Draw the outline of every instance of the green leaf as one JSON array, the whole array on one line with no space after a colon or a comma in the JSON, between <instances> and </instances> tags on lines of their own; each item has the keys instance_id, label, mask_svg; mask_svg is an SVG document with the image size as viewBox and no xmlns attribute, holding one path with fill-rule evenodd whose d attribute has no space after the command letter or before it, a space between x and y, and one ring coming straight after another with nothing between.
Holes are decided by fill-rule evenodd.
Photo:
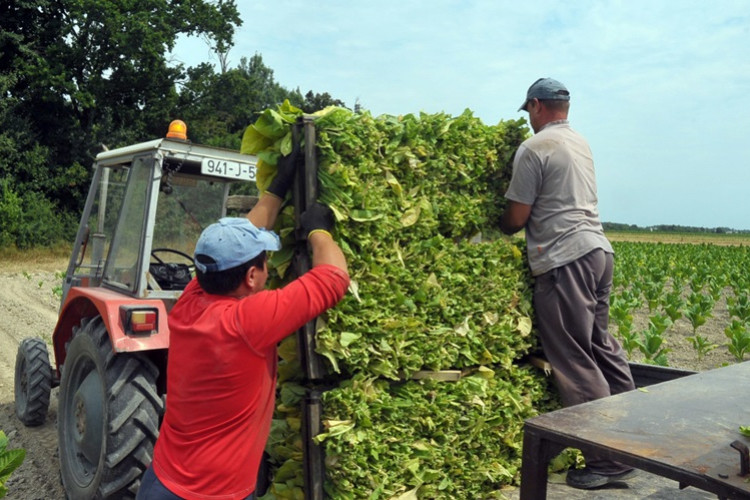
<instances>
[{"instance_id":1,"label":"green leaf","mask_svg":"<svg viewBox=\"0 0 750 500\"><path fill-rule=\"evenodd\" d=\"M15 469L21 465L27 452L23 449L14 449L12 450L6 450L0 457L0 482L5 482L5 480Z\"/></svg>"},{"instance_id":2,"label":"green leaf","mask_svg":"<svg viewBox=\"0 0 750 500\"><path fill-rule=\"evenodd\" d=\"M400 220L402 226L407 227L411 226L417 223L420 213L420 206L415 206L405 211L401 217Z\"/></svg>"},{"instance_id":3,"label":"green leaf","mask_svg":"<svg viewBox=\"0 0 750 500\"><path fill-rule=\"evenodd\" d=\"M359 222L369 222L378 220L383 218L384 214L375 212L371 210L365 210L355 209L350 211L350 216L352 220Z\"/></svg>"},{"instance_id":4,"label":"green leaf","mask_svg":"<svg viewBox=\"0 0 750 500\"><path fill-rule=\"evenodd\" d=\"M531 333L532 329L532 321L530 317L525 316L520 318L519 317L517 329L521 334L522 336L526 337Z\"/></svg>"},{"instance_id":5,"label":"green leaf","mask_svg":"<svg viewBox=\"0 0 750 500\"><path fill-rule=\"evenodd\" d=\"M287 361L292 361L298 359L298 351L297 340L295 335L291 335L282 340L278 348L278 354L281 359Z\"/></svg>"},{"instance_id":6,"label":"green leaf","mask_svg":"<svg viewBox=\"0 0 750 500\"><path fill-rule=\"evenodd\" d=\"M14 449L12 450L5 450L0 453L0 485L4 485L4 484L10 476L12 472L16 470L22 463L27 452L23 449Z\"/></svg>"},{"instance_id":7,"label":"green leaf","mask_svg":"<svg viewBox=\"0 0 750 500\"><path fill-rule=\"evenodd\" d=\"M280 276L284 276L291 264L294 251L294 247L291 245L285 245L279 250L273 252L268 262L272 268L276 269Z\"/></svg>"},{"instance_id":8,"label":"green leaf","mask_svg":"<svg viewBox=\"0 0 750 500\"><path fill-rule=\"evenodd\" d=\"M347 347L353 343L357 341L362 337L361 334L354 333L348 332L342 332L340 338L340 345L343 347Z\"/></svg>"},{"instance_id":9,"label":"green leaf","mask_svg":"<svg viewBox=\"0 0 750 500\"><path fill-rule=\"evenodd\" d=\"M392 500L418 500L417 491L418 493L419 487L417 487L404 493L398 496L393 498Z\"/></svg>"},{"instance_id":10,"label":"green leaf","mask_svg":"<svg viewBox=\"0 0 750 500\"><path fill-rule=\"evenodd\" d=\"M285 99L279 108L280 114L287 123L292 123L296 122L298 116L302 116L303 112L302 110L294 106L290 103L289 99Z\"/></svg>"},{"instance_id":11,"label":"green leaf","mask_svg":"<svg viewBox=\"0 0 750 500\"><path fill-rule=\"evenodd\" d=\"M386 181L396 195L400 196L402 194L403 190L400 184L393 174L387 171L386 176Z\"/></svg>"},{"instance_id":12,"label":"green leaf","mask_svg":"<svg viewBox=\"0 0 750 500\"><path fill-rule=\"evenodd\" d=\"M243 134L240 151L244 154L260 154L273 143L273 139L269 138L262 134L253 125L249 125Z\"/></svg>"},{"instance_id":13,"label":"green leaf","mask_svg":"<svg viewBox=\"0 0 750 500\"><path fill-rule=\"evenodd\" d=\"M262 150L257 153L258 158L268 165L274 167L273 171L275 174L277 165L280 157L280 153L276 151L268 149L270 150Z\"/></svg>"},{"instance_id":14,"label":"green leaf","mask_svg":"<svg viewBox=\"0 0 750 500\"><path fill-rule=\"evenodd\" d=\"M291 130L285 134L280 144L280 151L281 155L285 156L291 153L293 147L292 140L292 135Z\"/></svg>"},{"instance_id":15,"label":"green leaf","mask_svg":"<svg viewBox=\"0 0 750 500\"><path fill-rule=\"evenodd\" d=\"M251 127L259 134L269 140L274 141L284 136L289 130L288 124L279 113L270 108L265 110Z\"/></svg>"},{"instance_id":16,"label":"green leaf","mask_svg":"<svg viewBox=\"0 0 750 500\"><path fill-rule=\"evenodd\" d=\"M339 421L329 420L322 422L328 431L317 435L312 439L316 444L320 444L328 438L341 435L355 428L355 423L349 420Z\"/></svg>"}]
</instances>

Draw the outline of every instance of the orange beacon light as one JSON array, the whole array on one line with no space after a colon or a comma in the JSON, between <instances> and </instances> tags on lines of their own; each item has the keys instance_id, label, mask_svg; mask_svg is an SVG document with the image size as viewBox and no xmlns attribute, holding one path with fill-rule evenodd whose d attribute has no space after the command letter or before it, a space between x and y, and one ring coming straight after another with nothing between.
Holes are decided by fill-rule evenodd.
<instances>
[{"instance_id":1,"label":"orange beacon light","mask_svg":"<svg viewBox=\"0 0 750 500\"><path fill-rule=\"evenodd\" d=\"M185 123L181 120L173 120L169 125L168 131L166 135L167 138L182 140L187 140L187 127Z\"/></svg>"}]
</instances>

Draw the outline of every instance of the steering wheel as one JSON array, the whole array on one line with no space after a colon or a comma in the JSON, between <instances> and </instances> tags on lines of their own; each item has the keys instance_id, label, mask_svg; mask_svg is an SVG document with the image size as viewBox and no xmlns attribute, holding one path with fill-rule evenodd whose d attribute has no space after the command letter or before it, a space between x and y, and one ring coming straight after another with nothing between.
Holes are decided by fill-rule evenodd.
<instances>
[{"instance_id":1,"label":"steering wheel","mask_svg":"<svg viewBox=\"0 0 750 500\"><path fill-rule=\"evenodd\" d=\"M195 265L193 257L181 251L175 249L167 248L154 248L151 252L151 257L156 260L160 264L164 265L164 261L157 256L156 253L172 253L180 256L189 261L190 263L188 267L191 272L195 270Z\"/></svg>"}]
</instances>

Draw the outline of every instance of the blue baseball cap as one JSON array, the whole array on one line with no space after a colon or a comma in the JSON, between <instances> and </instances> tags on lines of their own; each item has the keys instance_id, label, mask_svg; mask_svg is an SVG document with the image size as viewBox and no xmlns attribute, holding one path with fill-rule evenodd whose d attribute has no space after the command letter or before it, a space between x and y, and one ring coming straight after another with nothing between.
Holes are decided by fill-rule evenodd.
<instances>
[{"instance_id":1,"label":"blue baseball cap","mask_svg":"<svg viewBox=\"0 0 750 500\"><path fill-rule=\"evenodd\" d=\"M215 263L202 263L195 259L195 267L202 272L215 272L227 270L247 262L265 251L277 251L282 247L277 233L256 227L245 217L225 217L207 227L202 233L198 240L195 250L195 256L204 255L213 259Z\"/></svg>"},{"instance_id":2,"label":"blue baseball cap","mask_svg":"<svg viewBox=\"0 0 750 500\"><path fill-rule=\"evenodd\" d=\"M557 100L570 101L570 94L566 87L560 82L551 78L540 78L531 85L528 89L526 99L518 110L519 111L527 111L526 108L529 100L536 98L542 100Z\"/></svg>"}]
</instances>

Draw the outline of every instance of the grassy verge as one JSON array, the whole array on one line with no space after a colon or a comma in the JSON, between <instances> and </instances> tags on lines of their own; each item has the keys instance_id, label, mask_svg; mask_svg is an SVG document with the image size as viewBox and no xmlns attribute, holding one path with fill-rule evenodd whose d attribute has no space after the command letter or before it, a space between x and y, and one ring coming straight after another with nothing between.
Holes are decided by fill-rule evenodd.
<instances>
[{"instance_id":1,"label":"grassy verge","mask_svg":"<svg viewBox=\"0 0 750 500\"><path fill-rule=\"evenodd\" d=\"M0 250L0 271L16 271L21 269L28 270L32 269L54 271L66 269L72 249L72 244L65 243L48 248L40 248L20 249L13 247L5 247Z\"/></svg>"}]
</instances>

